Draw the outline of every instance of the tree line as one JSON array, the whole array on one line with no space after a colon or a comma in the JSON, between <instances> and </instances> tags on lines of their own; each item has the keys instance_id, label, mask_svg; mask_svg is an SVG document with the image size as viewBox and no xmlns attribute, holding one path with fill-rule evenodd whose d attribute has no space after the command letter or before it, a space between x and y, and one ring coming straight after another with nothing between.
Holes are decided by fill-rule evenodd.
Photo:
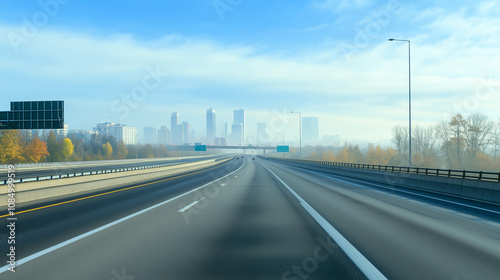
<instances>
[{"instance_id":1,"label":"tree line","mask_svg":"<svg viewBox=\"0 0 500 280\"><path fill-rule=\"evenodd\" d=\"M500 148L500 123L490 120L485 114L476 113L466 116L459 113L452 116L449 120L440 122L438 124L425 127L416 126L412 131L412 160L413 166L449 169L491 171L498 172L500 169L500 160L499 156ZM396 126L392 130L393 135L392 140L396 147L401 163L408 162L409 154L408 127Z\"/></svg>"},{"instance_id":2,"label":"tree line","mask_svg":"<svg viewBox=\"0 0 500 280\"><path fill-rule=\"evenodd\" d=\"M34 131L4 130L0 132L0 164L9 164L51 162L104 160L119 159L149 158L173 156L185 156L193 154L195 152L176 152L168 151L164 145L153 145L149 144L141 145L126 145L121 141L116 141L112 136L99 135L92 137L88 141L82 140L81 135L69 134L65 137L58 137L54 131Z\"/></svg>"},{"instance_id":3,"label":"tree line","mask_svg":"<svg viewBox=\"0 0 500 280\"><path fill-rule=\"evenodd\" d=\"M487 116L477 113L467 116L457 113L448 120L440 122L435 125L412 127L412 166L416 167L483 171L500 172L500 123L489 120ZM409 132L408 127L397 125L392 128L392 145L388 147L370 145L363 150L357 145L346 144L340 148L316 146L304 147L304 154L306 159L377 165L404 166L409 166Z\"/></svg>"}]
</instances>

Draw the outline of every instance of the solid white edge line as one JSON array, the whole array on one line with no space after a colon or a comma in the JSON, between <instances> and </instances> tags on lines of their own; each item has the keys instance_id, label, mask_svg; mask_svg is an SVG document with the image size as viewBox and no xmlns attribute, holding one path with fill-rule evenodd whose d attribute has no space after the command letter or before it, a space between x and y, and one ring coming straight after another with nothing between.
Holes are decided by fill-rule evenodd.
<instances>
[{"instance_id":1,"label":"solid white edge line","mask_svg":"<svg viewBox=\"0 0 500 280\"><path fill-rule=\"evenodd\" d=\"M101 231L139 215L154 209L186 195L196 191L207 186L227 177L231 175L239 170L244 166L246 161L244 161L242 166L241 166L236 170L222 177L187 192L159 203L117 220L85 233L55 245L26 257L17 261L15 266L16 268L19 266L35 259L58 249L70 244ZM0 274L7 272L9 267L12 267L8 264L0 268Z\"/></svg>"},{"instance_id":2,"label":"solid white edge line","mask_svg":"<svg viewBox=\"0 0 500 280\"><path fill-rule=\"evenodd\" d=\"M204 197L202 197L202 198L196 201L195 201L188 205L178 211L180 213L184 212L191 207L198 203L202 200L206 198Z\"/></svg>"},{"instance_id":3,"label":"solid white edge line","mask_svg":"<svg viewBox=\"0 0 500 280\"><path fill-rule=\"evenodd\" d=\"M344 237L325 219L313 208L301 197L294 191L280 178L266 166L261 163L264 167L282 183L299 201L302 206L334 240L348 256L353 262L364 274L367 278L372 279L388 279L367 259Z\"/></svg>"}]
</instances>

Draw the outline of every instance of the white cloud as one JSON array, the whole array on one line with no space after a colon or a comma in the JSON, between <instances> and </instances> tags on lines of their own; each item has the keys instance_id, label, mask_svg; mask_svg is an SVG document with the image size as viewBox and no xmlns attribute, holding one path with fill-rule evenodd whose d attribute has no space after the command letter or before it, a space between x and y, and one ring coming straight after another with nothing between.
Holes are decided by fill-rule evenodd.
<instances>
[{"instance_id":1,"label":"white cloud","mask_svg":"<svg viewBox=\"0 0 500 280\"><path fill-rule=\"evenodd\" d=\"M148 66L158 66L171 75L136 108L124 122L139 127L168 125L171 112L179 111L183 119L192 122L193 130L204 131L204 111L211 105L230 123L231 109L246 108L255 121L269 121L269 112L284 107L320 117L324 134L340 134L349 137L385 139L390 137L390 127L396 123L405 124L407 119L407 48L405 44L389 43L385 40L357 51L348 62L342 52L331 48L339 45L341 41L333 40L326 46L281 54L277 55L278 51L259 48L249 45L223 45L213 41L186 37L176 34L153 41L140 41L130 35L117 35L102 37L47 29L23 46L19 54L15 54L7 41L0 41L0 92L9 99L50 99L61 98L67 100L67 121L74 127L90 127L103 118L119 122L119 114L111 110L112 103L141 83ZM495 62L500 61L500 21L492 15L483 17L487 10L499 8L491 3L481 5L473 16L458 12L450 14L440 9L427 9L417 21L428 22L419 27L412 39L412 69L414 118L417 123L430 123L444 114L466 104L475 96L477 89L487 81L489 96L483 94L477 106L470 109L484 112L493 119L500 118L497 105L500 95L500 70ZM322 5L337 9L345 2L323 1ZM0 34L7 34L15 29L9 26L0 26ZM358 7L370 6L370 1L354 1ZM82 103L92 109L81 109Z\"/></svg>"}]
</instances>

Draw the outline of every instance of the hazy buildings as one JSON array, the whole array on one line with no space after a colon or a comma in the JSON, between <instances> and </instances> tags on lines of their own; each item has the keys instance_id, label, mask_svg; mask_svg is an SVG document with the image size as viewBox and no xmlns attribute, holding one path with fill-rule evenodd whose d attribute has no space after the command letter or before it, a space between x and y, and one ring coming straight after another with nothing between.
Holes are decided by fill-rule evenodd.
<instances>
[{"instance_id":1,"label":"hazy buildings","mask_svg":"<svg viewBox=\"0 0 500 280\"><path fill-rule=\"evenodd\" d=\"M318 118L316 117L303 117L302 120L302 135L303 143L307 145L307 144L311 144L312 145L317 144L319 139L319 135Z\"/></svg>"},{"instance_id":2,"label":"hazy buildings","mask_svg":"<svg viewBox=\"0 0 500 280\"><path fill-rule=\"evenodd\" d=\"M232 137L235 145L244 145L245 143L245 114L243 109L238 109L240 110L234 110L234 118L232 128Z\"/></svg>"},{"instance_id":3,"label":"hazy buildings","mask_svg":"<svg viewBox=\"0 0 500 280\"><path fill-rule=\"evenodd\" d=\"M174 112L171 116L171 134L172 144L182 144L183 140L182 133L182 127L180 126L179 119L179 114L178 112Z\"/></svg>"},{"instance_id":4,"label":"hazy buildings","mask_svg":"<svg viewBox=\"0 0 500 280\"><path fill-rule=\"evenodd\" d=\"M214 111L211 107L210 109L206 111L206 119L207 125L206 123L207 135L207 144L214 144L214 142L216 135L216 120L215 109Z\"/></svg>"},{"instance_id":5,"label":"hazy buildings","mask_svg":"<svg viewBox=\"0 0 500 280\"><path fill-rule=\"evenodd\" d=\"M94 129L95 132L108 136L112 136L117 142L122 141L127 145L132 145L137 144L137 129L133 127L128 127L124 125L117 124L109 122L104 123L99 123Z\"/></svg>"},{"instance_id":6,"label":"hazy buildings","mask_svg":"<svg viewBox=\"0 0 500 280\"><path fill-rule=\"evenodd\" d=\"M217 137L216 139L215 137L214 144L214 145L219 146L226 146L226 139L221 137Z\"/></svg>"},{"instance_id":7,"label":"hazy buildings","mask_svg":"<svg viewBox=\"0 0 500 280\"><path fill-rule=\"evenodd\" d=\"M68 134L69 130L68 129L68 125L65 124L63 127L63 129L58 129L54 130L55 133L57 138L60 139L61 139L65 138Z\"/></svg>"},{"instance_id":8,"label":"hazy buildings","mask_svg":"<svg viewBox=\"0 0 500 280\"><path fill-rule=\"evenodd\" d=\"M144 127L144 143L147 144L153 144L157 143L157 133L156 128L152 127Z\"/></svg>"},{"instance_id":9,"label":"hazy buildings","mask_svg":"<svg viewBox=\"0 0 500 280\"><path fill-rule=\"evenodd\" d=\"M191 136L191 132L190 125L187 121L183 121L181 125L180 124L181 136L181 143L183 144L187 143L192 142Z\"/></svg>"},{"instance_id":10,"label":"hazy buildings","mask_svg":"<svg viewBox=\"0 0 500 280\"><path fill-rule=\"evenodd\" d=\"M166 145L170 145L171 143L171 132L166 126L162 126L157 132L157 136L158 138L157 142L160 144Z\"/></svg>"},{"instance_id":11,"label":"hazy buildings","mask_svg":"<svg viewBox=\"0 0 500 280\"><path fill-rule=\"evenodd\" d=\"M98 134L96 131L83 130L77 129L72 129L70 130L69 130L68 134L70 137L74 137L81 140L86 141L88 141L95 140Z\"/></svg>"},{"instance_id":12,"label":"hazy buildings","mask_svg":"<svg viewBox=\"0 0 500 280\"><path fill-rule=\"evenodd\" d=\"M231 144L239 146L239 145L243 145L243 127L241 123L234 123L231 128Z\"/></svg>"},{"instance_id":13,"label":"hazy buildings","mask_svg":"<svg viewBox=\"0 0 500 280\"><path fill-rule=\"evenodd\" d=\"M186 121L180 122L179 118L179 114L178 112L174 112L171 116L171 144L177 145L181 145L186 143L193 142L193 137L194 131L191 131L191 129L190 124Z\"/></svg>"}]
</instances>

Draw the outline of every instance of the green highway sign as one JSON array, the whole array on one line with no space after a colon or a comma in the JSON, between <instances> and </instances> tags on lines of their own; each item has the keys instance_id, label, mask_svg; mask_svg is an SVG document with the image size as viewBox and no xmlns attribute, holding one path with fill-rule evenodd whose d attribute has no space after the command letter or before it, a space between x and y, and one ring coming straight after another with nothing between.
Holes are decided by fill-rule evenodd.
<instances>
[{"instance_id":1,"label":"green highway sign","mask_svg":"<svg viewBox=\"0 0 500 280\"><path fill-rule=\"evenodd\" d=\"M289 152L289 146L277 146L277 152Z\"/></svg>"},{"instance_id":2,"label":"green highway sign","mask_svg":"<svg viewBox=\"0 0 500 280\"><path fill-rule=\"evenodd\" d=\"M207 151L207 146L205 145L195 145L195 151Z\"/></svg>"}]
</instances>

